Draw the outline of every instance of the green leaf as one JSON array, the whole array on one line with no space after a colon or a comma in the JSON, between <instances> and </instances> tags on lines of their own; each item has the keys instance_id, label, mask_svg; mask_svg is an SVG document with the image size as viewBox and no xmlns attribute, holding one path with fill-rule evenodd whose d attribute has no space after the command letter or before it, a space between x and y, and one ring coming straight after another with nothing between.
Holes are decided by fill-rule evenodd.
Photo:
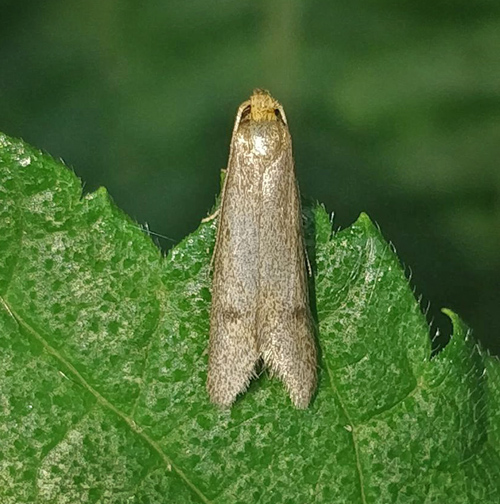
<instances>
[{"instance_id":1,"label":"green leaf","mask_svg":"<svg viewBox=\"0 0 500 504\"><path fill-rule=\"evenodd\" d=\"M210 261L216 222L204 223L164 257L141 229L114 206L104 188L82 197L80 182L65 166L21 142L0 135L0 502L8 504L37 503L303 503L397 503L498 503L500 495L500 368L498 360L480 352L457 315L447 310L454 326L453 340L431 360L429 329L396 256L364 213L351 227L332 235L331 222L322 206L307 208L306 236L315 272L312 288L320 352L319 388L313 403L306 411L294 410L281 383L263 374L230 410L220 410L209 403L205 389L210 291Z\"/></svg>"}]
</instances>

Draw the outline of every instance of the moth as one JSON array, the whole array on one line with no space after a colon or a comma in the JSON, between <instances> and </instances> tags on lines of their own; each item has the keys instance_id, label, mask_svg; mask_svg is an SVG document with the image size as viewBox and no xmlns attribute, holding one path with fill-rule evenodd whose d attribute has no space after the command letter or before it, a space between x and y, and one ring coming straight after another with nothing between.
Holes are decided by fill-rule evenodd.
<instances>
[{"instance_id":1,"label":"moth","mask_svg":"<svg viewBox=\"0 0 500 504\"><path fill-rule=\"evenodd\" d=\"M249 100L240 104L234 126L226 175L223 186L216 241L213 258L213 275L207 389L212 402L221 406L230 406L256 375L256 368L260 361L283 382L295 407L306 409L316 388L316 351L308 295L306 261L303 236L300 198L295 174L291 138L284 109L267 91L256 89Z\"/></svg>"}]
</instances>

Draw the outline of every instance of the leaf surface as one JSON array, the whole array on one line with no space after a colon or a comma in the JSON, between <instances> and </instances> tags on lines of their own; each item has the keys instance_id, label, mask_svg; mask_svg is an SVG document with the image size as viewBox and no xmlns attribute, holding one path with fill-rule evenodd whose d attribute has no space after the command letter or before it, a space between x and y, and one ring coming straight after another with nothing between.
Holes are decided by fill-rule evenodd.
<instances>
[{"instance_id":1,"label":"leaf surface","mask_svg":"<svg viewBox=\"0 0 500 504\"><path fill-rule=\"evenodd\" d=\"M321 205L307 208L306 239L315 272L311 284L320 353L318 393L307 411L294 410L282 384L263 373L230 410L220 410L210 404L205 390L210 292L210 259L215 237L215 221L205 223L170 251L166 259L138 226L113 205L104 188L82 197L80 181L64 165L19 141L1 135L0 144L0 502L8 504L39 503L252 503L371 503L414 502L499 503L500 494L500 367L498 360L480 352L457 315L447 310L455 329L451 342L431 360L429 328L395 254L365 213L348 229L333 234L329 217Z\"/></svg>"}]
</instances>

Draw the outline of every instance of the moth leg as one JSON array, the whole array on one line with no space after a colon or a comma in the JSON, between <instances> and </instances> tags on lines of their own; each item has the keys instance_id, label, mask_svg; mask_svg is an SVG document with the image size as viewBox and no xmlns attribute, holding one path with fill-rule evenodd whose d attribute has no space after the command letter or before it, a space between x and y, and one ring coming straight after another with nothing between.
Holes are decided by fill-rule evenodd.
<instances>
[{"instance_id":1,"label":"moth leg","mask_svg":"<svg viewBox=\"0 0 500 504\"><path fill-rule=\"evenodd\" d=\"M206 223L211 221L218 217L218 216L220 212L220 208L217 208L212 214L206 217L201 220L202 223Z\"/></svg>"},{"instance_id":2,"label":"moth leg","mask_svg":"<svg viewBox=\"0 0 500 504\"><path fill-rule=\"evenodd\" d=\"M311 263L309 258L309 254L307 253L307 249L304 247L305 258L306 262L307 272L309 277L311 277L313 276L313 272ZM202 221L203 223L203 220Z\"/></svg>"}]
</instances>

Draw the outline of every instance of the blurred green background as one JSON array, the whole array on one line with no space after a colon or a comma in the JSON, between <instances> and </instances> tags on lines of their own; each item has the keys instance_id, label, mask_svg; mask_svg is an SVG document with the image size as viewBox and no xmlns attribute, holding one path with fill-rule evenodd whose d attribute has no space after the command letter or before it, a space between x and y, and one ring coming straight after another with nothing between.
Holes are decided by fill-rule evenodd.
<instances>
[{"instance_id":1,"label":"blurred green background","mask_svg":"<svg viewBox=\"0 0 500 504\"><path fill-rule=\"evenodd\" d=\"M85 192L104 184L118 205L133 218L175 241L194 230L210 208L219 189L219 170L226 166L231 131L237 107L257 87L268 88L285 107L293 138L299 183L303 194L324 203L335 215L335 227L346 227L365 210L394 244L425 307L430 303L428 317L446 338L451 326L439 310L444 306L456 310L490 349L500 354L500 324L496 311L500 306L500 1L492 0L247 1L77 1L49 0L0 3L0 129L64 159L85 183ZM172 240L159 240L165 250L172 246Z\"/></svg>"}]
</instances>

